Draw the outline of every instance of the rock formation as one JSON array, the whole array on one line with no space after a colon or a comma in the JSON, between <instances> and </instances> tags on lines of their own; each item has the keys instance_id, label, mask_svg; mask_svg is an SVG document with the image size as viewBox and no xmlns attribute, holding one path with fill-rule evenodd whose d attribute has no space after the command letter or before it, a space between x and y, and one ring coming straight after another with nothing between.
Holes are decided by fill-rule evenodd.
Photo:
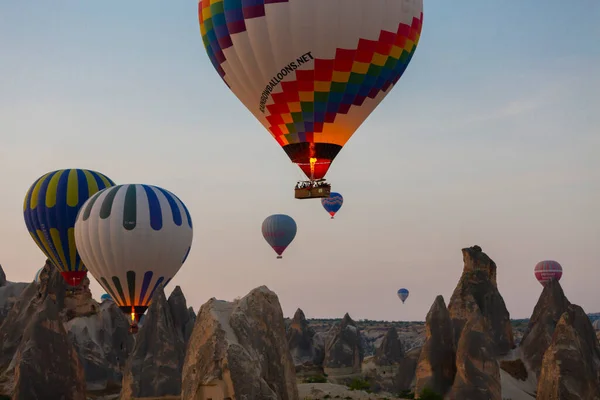
<instances>
[{"instance_id":1,"label":"rock formation","mask_svg":"<svg viewBox=\"0 0 600 400\"><path fill-rule=\"evenodd\" d=\"M361 366L364 356L360 332L356 324L346 312L340 324L334 326L329 334L325 345L324 368L326 373L331 376L343 376L361 373Z\"/></svg>"},{"instance_id":2,"label":"rock formation","mask_svg":"<svg viewBox=\"0 0 600 400\"><path fill-rule=\"evenodd\" d=\"M185 351L185 346L180 327L176 326L170 307L165 295L163 286L159 285L153 295L151 304L147 311L144 323L137 334L134 348L124 370L121 397L126 400L135 397L149 397L178 396L181 392L181 374Z\"/></svg>"},{"instance_id":3,"label":"rock formation","mask_svg":"<svg viewBox=\"0 0 600 400\"><path fill-rule=\"evenodd\" d=\"M417 357L406 357L403 349L403 345L398 335L396 328L390 327L387 331L381 342L380 346L376 348L374 356L364 360L363 365L363 373L367 379L371 384L371 389L377 391L381 390L395 393L410 389L412 383L415 375L416 361Z\"/></svg>"},{"instance_id":4,"label":"rock formation","mask_svg":"<svg viewBox=\"0 0 600 400\"><path fill-rule=\"evenodd\" d=\"M600 346L589 319L581 307L574 305L569 305L567 311L563 313L555 328L552 340L544 355L538 382L537 398L547 400L600 400Z\"/></svg>"},{"instance_id":5,"label":"rock formation","mask_svg":"<svg viewBox=\"0 0 600 400\"><path fill-rule=\"evenodd\" d=\"M446 307L443 296L437 296L426 317L426 336L425 343L421 351L416 370L416 376L415 393L421 393L424 388L428 388L442 395L446 393L451 387L456 373L454 344L452 323L448 309Z\"/></svg>"},{"instance_id":6,"label":"rock formation","mask_svg":"<svg viewBox=\"0 0 600 400\"><path fill-rule=\"evenodd\" d=\"M196 316L192 308L188 308L186 299L180 287L177 285L167 300L173 317L173 321L185 344L187 343L192 332Z\"/></svg>"},{"instance_id":7,"label":"rock formation","mask_svg":"<svg viewBox=\"0 0 600 400\"><path fill-rule=\"evenodd\" d=\"M496 280L496 264L482 250L478 245L470 248L462 249L464 265L463 273L449 303L448 308L453 324L455 345L460 338L463 327L471 317L473 313L480 312L490 329L490 335L494 345L492 352L498 355L506 354L515 347L510 320L510 316L503 299L498 290Z\"/></svg>"},{"instance_id":8,"label":"rock formation","mask_svg":"<svg viewBox=\"0 0 600 400\"><path fill-rule=\"evenodd\" d=\"M264 286L253 290L243 298L232 302L220 301L212 298L200 308L191 338L189 342L183 370L182 398L199 400L216 399L236 399L299 400L293 361L288 348L282 311L277 295Z\"/></svg>"},{"instance_id":9,"label":"rock formation","mask_svg":"<svg viewBox=\"0 0 600 400\"><path fill-rule=\"evenodd\" d=\"M0 327L0 393L7 395L12 393L14 399L39 398L53 398L80 399L85 397L85 378L75 350L63 325L64 319L66 285L58 271L47 262L40 276L40 284L33 282L26 286L9 312Z\"/></svg>"},{"instance_id":10,"label":"rock formation","mask_svg":"<svg viewBox=\"0 0 600 400\"><path fill-rule=\"evenodd\" d=\"M557 281L550 281L544 288L535 307L529 322L528 327L523 336L520 347L521 353L527 366L539 377L543 357L551 342L554 332L556 326L563 313L568 310L570 303L566 297L559 282Z\"/></svg>"},{"instance_id":11,"label":"rock formation","mask_svg":"<svg viewBox=\"0 0 600 400\"><path fill-rule=\"evenodd\" d=\"M496 344L490 334L490 327L484 317L478 313L474 313L462 330L461 336L458 343L456 357L457 372L449 396L449 400L502 400L501 391L500 368L495 356Z\"/></svg>"},{"instance_id":12,"label":"rock formation","mask_svg":"<svg viewBox=\"0 0 600 400\"><path fill-rule=\"evenodd\" d=\"M388 330L380 346L376 349L374 359L375 364L379 366L384 366L398 364L404 359L404 353L401 341L395 328L391 326Z\"/></svg>"},{"instance_id":13,"label":"rock formation","mask_svg":"<svg viewBox=\"0 0 600 400\"><path fill-rule=\"evenodd\" d=\"M0 393L11 393L13 390L15 366L14 357L22 341L24 332L44 302L46 298L50 298L57 306L58 310L64 310L65 286L63 278L56 269L47 263L41 275L40 285L34 282L30 283L20 295L0 327L0 360Z\"/></svg>"},{"instance_id":14,"label":"rock formation","mask_svg":"<svg viewBox=\"0 0 600 400\"><path fill-rule=\"evenodd\" d=\"M21 293L30 283L16 282L10 282L6 280L6 276L0 264L0 325L10 310L16 302L18 297Z\"/></svg>"},{"instance_id":15,"label":"rock formation","mask_svg":"<svg viewBox=\"0 0 600 400\"><path fill-rule=\"evenodd\" d=\"M80 317L70 320L66 325L69 332L69 336L74 345L84 369L88 391L119 392L123 377L122 373L127 359L133 348L133 336L128 333L129 323L126 317L113 301L106 301L101 304L99 313L86 317Z\"/></svg>"},{"instance_id":16,"label":"rock formation","mask_svg":"<svg viewBox=\"0 0 600 400\"><path fill-rule=\"evenodd\" d=\"M313 343L313 338L315 334L314 330L310 328L303 312L301 309L297 309L292 320L287 327L286 332L288 346L295 365L301 365L306 363L311 364L314 362L315 355L315 351Z\"/></svg>"},{"instance_id":17,"label":"rock formation","mask_svg":"<svg viewBox=\"0 0 600 400\"><path fill-rule=\"evenodd\" d=\"M54 301L48 296L44 300L40 308L33 316L24 333L23 338L13 361L15 367L14 380L13 399L25 400L30 399L43 399L86 400L86 388L84 372L78 357L59 316L59 309Z\"/></svg>"},{"instance_id":18,"label":"rock formation","mask_svg":"<svg viewBox=\"0 0 600 400\"><path fill-rule=\"evenodd\" d=\"M77 288L69 287L66 293L65 298L64 311L60 310L66 315L64 319L69 320L76 317L81 317L93 315L97 313L99 309L99 305L93 298L89 286L90 282L88 277L86 275Z\"/></svg>"}]
</instances>

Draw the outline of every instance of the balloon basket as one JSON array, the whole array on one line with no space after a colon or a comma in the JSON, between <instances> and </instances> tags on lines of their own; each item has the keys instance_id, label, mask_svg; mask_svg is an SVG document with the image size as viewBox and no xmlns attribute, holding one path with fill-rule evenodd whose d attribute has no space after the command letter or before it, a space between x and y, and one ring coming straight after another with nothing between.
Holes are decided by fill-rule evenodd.
<instances>
[{"instance_id":1,"label":"balloon basket","mask_svg":"<svg viewBox=\"0 0 600 400\"><path fill-rule=\"evenodd\" d=\"M137 324L132 324L131 326L130 324L129 333L132 334L137 334L139 330L139 328Z\"/></svg>"},{"instance_id":2,"label":"balloon basket","mask_svg":"<svg viewBox=\"0 0 600 400\"><path fill-rule=\"evenodd\" d=\"M275 258L280 259L284 258L280 255L279 255Z\"/></svg>"},{"instance_id":3,"label":"balloon basket","mask_svg":"<svg viewBox=\"0 0 600 400\"><path fill-rule=\"evenodd\" d=\"M325 198L329 198L331 191L331 186L323 180L318 181L311 181L301 182L296 186L295 191L295 198L298 199Z\"/></svg>"}]
</instances>

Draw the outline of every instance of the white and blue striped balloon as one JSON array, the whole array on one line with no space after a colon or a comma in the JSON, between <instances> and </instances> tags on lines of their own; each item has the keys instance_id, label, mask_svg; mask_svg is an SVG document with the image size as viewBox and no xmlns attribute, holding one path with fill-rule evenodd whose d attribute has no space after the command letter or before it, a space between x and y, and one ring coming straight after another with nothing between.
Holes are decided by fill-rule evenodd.
<instances>
[{"instance_id":1,"label":"white and blue striped balloon","mask_svg":"<svg viewBox=\"0 0 600 400\"><path fill-rule=\"evenodd\" d=\"M93 196L81 207L75 226L75 238L77 247L82 259L90 272L123 311L135 309L136 316L141 315L150 303L154 292L160 283L166 286L185 261L190 251L193 235L192 219L184 203L171 192L156 186L137 184L126 184L104 189Z\"/></svg>"}]
</instances>

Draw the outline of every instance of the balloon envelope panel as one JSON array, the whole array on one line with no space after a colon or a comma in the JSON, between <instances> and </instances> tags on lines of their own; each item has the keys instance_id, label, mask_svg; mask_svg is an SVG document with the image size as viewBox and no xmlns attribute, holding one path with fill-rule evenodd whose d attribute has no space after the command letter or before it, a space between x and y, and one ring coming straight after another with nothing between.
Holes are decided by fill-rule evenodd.
<instances>
[{"instance_id":1,"label":"balloon envelope panel","mask_svg":"<svg viewBox=\"0 0 600 400\"><path fill-rule=\"evenodd\" d=\"M192 219L186 207L173 193L155 186L134 184L117 186L105 190L92 197L84 206L77 220L75 232L76 242L82 257L91 273L119 306L148 306L155 290L161 282L165 287L185 261L190 250L193 236Z\"/></svg>"},{"instance_id":2,"label":"balloon envelope panel","mask_svg":"<svg viewBox=\"0 0 600 400\"><path fill-rule=\"evenodd\" d=\"M82 169L64 169L47 173L35 181L26 194L24 202L24 217L27 228L31 236L40 249L61 272L80 272L87 270L77 250L74 238L74 228L77 215L82 206L91 196L108 187L114 186L114 182L101 173Z\"/></svg>"},{"instance_id":3,"label":"balloon envelope panel","mask_svg":"<svg viewBox=\"0 0 600 400\"><path fill-rule=\"evenodd\" d=\"M398 81L406 69L416 49L420 36L423 17L423 0L252 0L201 0L198 5L200 30L206 51L214 67L230 89L264 126L284 149L293 162L298 164L309 177L311 172L310 159L314 159L314 179L320 179L325 175L331 162L347 141Z\"/></svg>"}]
</instances>

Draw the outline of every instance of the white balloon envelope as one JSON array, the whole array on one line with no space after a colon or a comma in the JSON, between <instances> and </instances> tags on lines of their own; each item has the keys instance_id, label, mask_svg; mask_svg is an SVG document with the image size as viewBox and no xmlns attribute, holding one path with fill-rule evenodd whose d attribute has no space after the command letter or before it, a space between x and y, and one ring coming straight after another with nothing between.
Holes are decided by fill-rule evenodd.
<instances>
[{"instance_id":1,"label":"white balloon envelope","mask_svg":"<svg viewBox=\"0 0 600 400\"><path fill-rule=\"evenodd\" d=\"M193 237L192 219L184 203L172 193L156 186L139 184L126 184L105 189L92 196L81 208L75 224L75 241L79 253L88 270L125 313L131 313L132 327L136 324L151 302L153 293L162 282L165 287L183 265L190 251Z\"/></svg>"}]
</instances>

